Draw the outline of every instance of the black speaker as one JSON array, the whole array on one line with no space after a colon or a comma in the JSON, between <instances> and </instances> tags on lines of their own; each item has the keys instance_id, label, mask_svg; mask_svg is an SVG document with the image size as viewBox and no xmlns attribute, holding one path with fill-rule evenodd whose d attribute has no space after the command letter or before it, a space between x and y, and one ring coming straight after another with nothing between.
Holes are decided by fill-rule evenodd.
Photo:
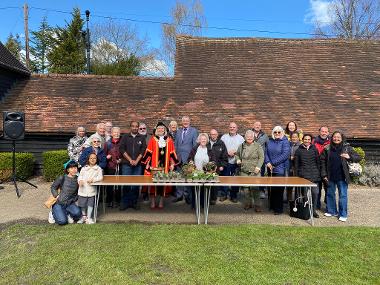
<instances>
[{"instance_id":1,"label":"black speaker","mask_svg":"<svg viewBox=\"0 0 380 285\"><path fill-rule=\"evenodd\" d=\"M4 139L7 140L20 140L24 139L25 129L25 114L22 112L12 112L4 111L3 114L3 131Z\"/></svg>"}]
</instances>

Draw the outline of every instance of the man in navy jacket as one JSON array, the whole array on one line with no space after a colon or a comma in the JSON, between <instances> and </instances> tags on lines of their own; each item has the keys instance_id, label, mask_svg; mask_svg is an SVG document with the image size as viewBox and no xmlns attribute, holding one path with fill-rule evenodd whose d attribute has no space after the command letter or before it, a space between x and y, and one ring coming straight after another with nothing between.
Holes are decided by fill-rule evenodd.
<instances>
[{"instance_id":1,"label":"man in navy jacket","mask_svg":"<svg viewBox=\"0 0 380 285\"><path fill-rule=\"evenodd\" d=\"M197 144L198 132L195 128L190 126L190 118L187 116L182 116L182 127L177 131L175 139L175 148L177 156L181 164L187 163L189 155L193 147ZM189 196L189 191L188 187L182 187L178 186L176 193L176 197L172 202L177 202L182 200L184 196L187 197Z\"/></svg>"}]
</instances>

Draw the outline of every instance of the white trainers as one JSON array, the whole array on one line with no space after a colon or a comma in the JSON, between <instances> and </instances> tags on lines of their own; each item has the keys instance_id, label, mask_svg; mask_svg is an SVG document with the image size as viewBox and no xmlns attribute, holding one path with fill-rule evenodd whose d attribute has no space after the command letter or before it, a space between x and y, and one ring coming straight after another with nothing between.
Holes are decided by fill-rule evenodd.
<instances>
[{"instance_id":1,"label":"white trainers","mask_svg":"<svg viewBox=\"0 0 380 285\"><path fill-rule=\"evenodd\" d=\"M55 224L55 219L54 219L52 211L50 211L48 217L48 222L51 224Z\"/></svg>"},{"instance_id":2,"label":"white trainers","mask_svg":"<svg viewBox=\"0 0 380 285\"><path fill-rule=\"evenodd\" d=\"M86 221L86 224L95 224L95 223L94 219L90 218L89 217Z\"/></svg>"},{"instance_id":3,"label":"white trainers","mask_svg":"<svg viewBox=\"0 0 380 285\"><path fill-rule=\"evenodd\" d=\"M77 222L77 224L82 224L86 223L87 219L85 216L82 216Z\"/></svg>"},{"instance_id":4,"label":"white trainers","mask_svg":"<svg viewBox=\"0 0 380 285\"><path fill-rule=\"evenodd\" d=\"M339 217L339 219L338 220L342 222L346 222L347 221L347 217Z\"/></svg>"},{"instance_id":5,"label":"white trainers","mask_svg":"<svg viewBox=\"0 0 380 285\"><path fill-rule=\"evenodd\" d=\"M337 217L336 213L335 215L325 212L327 213L324 213L324 216L329 217Z\"/></svg>"},{"instance_id":6,"label":"white trainers","mask_svg":"<svg viewBox=\"0 0 380 285\"><path fill-rule=\"evenodd\" d=\"M73 224L74 222L73 218L69 215L67 215L67 219L69 224Z\"/></svg>"}]
</instances>

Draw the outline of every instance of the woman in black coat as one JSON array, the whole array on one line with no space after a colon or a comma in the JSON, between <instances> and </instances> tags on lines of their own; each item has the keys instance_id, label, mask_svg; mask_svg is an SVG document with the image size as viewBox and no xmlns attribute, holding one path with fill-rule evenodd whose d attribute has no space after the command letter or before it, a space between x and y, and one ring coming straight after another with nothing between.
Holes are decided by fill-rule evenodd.
<instances>
[{"instance_id":1,"label":"woman in black coat","mask_svg":"<svg viewBox=\"0 0 380 285\"><path fill-rule=\"evenodd\" d=\"M294 171L296 176L304 178L314 183L318 183L321 179L320 170L320 159L318 151L312 143L312 136L309 134L304 134L303 138L303 142L295 152L294 163ZM313 217L318 218L320 217L316 211L316 204L318 197L318 186L313 188L312 189L312 197L313 213Z\"/></svg>"},{"instance_id":2,"label":"woman in black coat","mask_svg":"<svg viewBox=\"0 0 380 285\"><path fill-rule=\"evenodd\" d=\"M347 192L350 181L350 177L348 165L348 162L359 162L361 158L345 140L343 135L340 131L335 131L332 136L332 143L325 148L321 155L321 177L328 183L327 196L327 208L325 216L330 217L339 215L339 221L346 222L347 220L347 213L348 197ZM339 198L338 205L339 203L339 213L337 210L335 189L338 188Z\"/></svg>"}]
</instances>

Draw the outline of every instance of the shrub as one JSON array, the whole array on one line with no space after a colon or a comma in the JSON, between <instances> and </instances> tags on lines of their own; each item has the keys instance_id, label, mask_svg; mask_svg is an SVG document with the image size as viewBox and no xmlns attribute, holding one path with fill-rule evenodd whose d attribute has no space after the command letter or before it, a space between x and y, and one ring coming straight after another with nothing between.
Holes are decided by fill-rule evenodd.
<instances>
[{"instance_id":1,"label":"shrub","mask_svg":"<svg viewBox=\"0 0 380 285\"><path fill-rule=\"evenodd\" d=\"M358 179L358 183L361 185L364 185L372 187L376 187L380 186L380 165L378 164L368 164L364 170L362 174Z\"/></svg>"},{"instance_id":2,"label":"shrub","mask_svg":"<svg viewBox=\"0 0 380 285\"><path fill-rule=\"evenodd\" d=\"M16 153L15 156L16 173L18 177L22 179L26 179L33 175L33 171L35 158L32 153ZM12 175L13 162L12 160L13 152L2 152L0 155L0 180L5 181L11 179Z\"/></svg>"},{"instance_id":3,"label":"shrub","mask_svg":"<svg viewBox=\"0 0 380 285\"><path fill-rule=\"evenodd\" d=\"M359 162L363 170L362 174L360 176L354 177L351 178L353 183L355 184L359 184L359 179L363 174L365 170L365 166L366 162L365 158L365 154L364 150L360 147L353 147L353 150L360 155L362 159Z\"/></svg>"},{"instance_id":4,"label":"shrub","mask_svg":"<svg viewBox=\"0 0 380 285\"><path fill-rule=\"evenodd\" d=\"M52 181L58 176L63 174L64 169L63 168L63 164L69 160L69 156L68 155L67 150L56 150L52 151L48 151L43 153L43 175L46 181Z\"/></svg>"}]
</instances>

